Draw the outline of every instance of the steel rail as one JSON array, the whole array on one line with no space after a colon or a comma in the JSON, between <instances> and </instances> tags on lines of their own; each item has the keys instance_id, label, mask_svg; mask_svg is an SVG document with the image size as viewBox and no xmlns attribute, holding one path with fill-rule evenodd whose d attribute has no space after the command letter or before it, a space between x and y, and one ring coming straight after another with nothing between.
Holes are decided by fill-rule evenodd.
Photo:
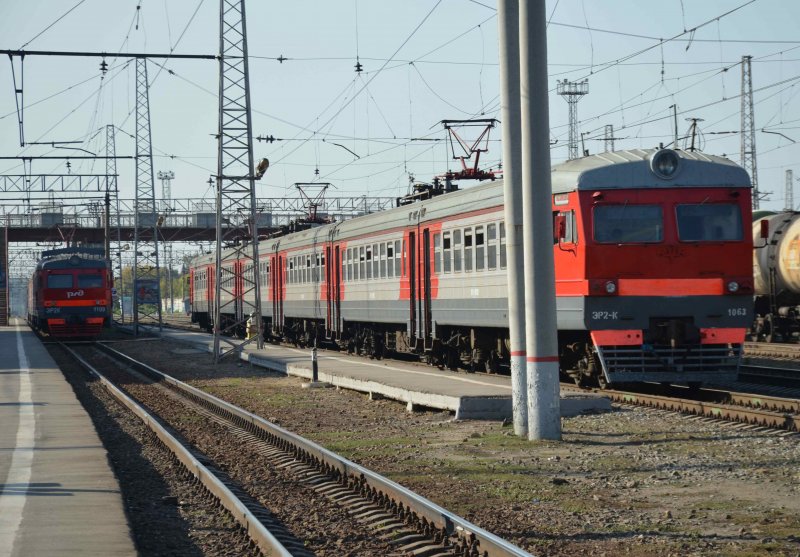
<instances>
[{"instance_id":1,"label":"steel rail","mask_svg":"<svg viewBox=\"0 0 800 557\"><path fill-rule=\"evenodd\" d=\"M740 367L738 379L759 384L786 386L792 388L800 387L800 370L787 367L777 367L778 360L772 360L777 364L772 366L749 363L743 363ZM783 360L779 363L785 363Z\"/></svg>"},{"instance_id":2,"label":"steel rail","mask_svg":"<svg viewBox=\"0 0 800 557\"><path fill-rule=\"evenodd\" d=\"M422 523L429 525L448 536L457 535L469 549L468 555L477 555L489 557L532 557L529 553L435 504L429 500L386 478L330 451L319 445L225 401L163 373L101 342L97 345L106 353L174 388L195 402L222 415L246 430L265 433L267 439L280 445L283 449L293 448L297 458L306 462L312 462L359 485L378 498L389 498L402 514L414 513L419 516Z\"/></svg>"},{"instance_id":3,"label":"steel rail","mask_svg":"<svg viewBox=\"0 0 800 557\"><path fill-rule=\"evenodd\" d=\"M795 360L800 359L800 344L779 344L769 343L747 342L744 345L744 354L745 358L773 358L790 359Z\"/></svg>"},{"instance_id":4,"label":"steel rail","mask_svg":"<svg viewBox=\"0 0 800 557\"><path fill-rule=\"evenodd\" d=\"M291 557L292 553L287 550L245 505L205 466L199 461L152 416L141 406L117 387L77 353L66 345L61 344L82 366L101 381L103 385L114 397L147 425L190 473L202 483L206 490L219 500L235 519L245 530L250 538L266 555L280 557Z\"/></svg>"},{"instance_id":5,"label":"steel rail","mask_svg":"<svg viewBox=\"0 0 800 557\"><path fill-rule=\"evenodd\" d=\"M614 402L634 405L719 419L735 422L757 425L794 432L800 432L800 415L787 412L778 412L758 407L740 406L733 404L724 404L716 402L702 401L648 394L607 390L602 393L608 397ZM770 397L757 397L753 395L743 395L751 400L759 398L765 399Z\"/></svg>"}]
</instances>

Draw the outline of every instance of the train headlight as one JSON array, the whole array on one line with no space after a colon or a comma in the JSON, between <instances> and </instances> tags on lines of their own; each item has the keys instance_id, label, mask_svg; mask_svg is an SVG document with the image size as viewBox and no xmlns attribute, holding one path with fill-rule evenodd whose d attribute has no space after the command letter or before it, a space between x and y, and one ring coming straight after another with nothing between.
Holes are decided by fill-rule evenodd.
<instances>
[{"instance_id":1,"label":"train headlight","mask_svg":"<svg viewBox=\"0 0 800 557\"><path fill-rule=\"evenodd\" d=\"M608 281L605 285L605 289L608 294L613 294L615 293L617 288L616 284L612 281Z\"/></svg>"},{"instance_id":2,"label":"train headlight","mask_svg":"<svg viewBox=\"0 0 800 557\"><path fill-rule=\"evenodd\" d=\"M676 152L670 149L661 149L653 154L650 160L650 165L652 172L662 179L672 179L677 175L680 163L680 158Z\"/></svg>"},{"instance_id":3,"label":"train headlight","mask_svg":"<svg viewBox=\"0 0 800 557\"><path fill-rule=\"evenodd\" d=\"M728 282L727 287L728 292L733 293L737 292L739 289L739 283L735 281L732 281Z\"/></svg>"}]
</instances>

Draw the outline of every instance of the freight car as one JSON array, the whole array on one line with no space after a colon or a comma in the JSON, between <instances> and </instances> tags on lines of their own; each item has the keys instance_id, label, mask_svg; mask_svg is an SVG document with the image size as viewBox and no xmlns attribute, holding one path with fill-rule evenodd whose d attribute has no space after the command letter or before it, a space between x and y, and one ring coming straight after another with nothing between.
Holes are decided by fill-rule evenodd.
<instances>
[{"instance_id":1,"label":"freight car","mask_svg":"<svg viewBox=\"0 0 800 557\"><path fill-rule=\"evenodd\" d=\"M111 315L111 281L103 249L77 247L44 251L28 285L28 322L32 328L45 332L55 338L95 337L100 334L104 325L109 323Z\"/></svg>"},{"instance_id":2,"label":"freight car","mask_svg":"<svg viewBox=\"0 0 800 557\"><path fill-rule=\"evenodd\" d=\"M753 232L754 250L753 257L755 300L755 318L751 332L753 340L788 342L797 340L800 335L800 213L791 211L774 212L760 211L753 214Z\"/></svg>"},{"instance_id":3,"label":"freight car","mask_svg":"<svg viewBox=\"0 0 800 557\"><path fill-rule=\"evenodd\" d=\"M727 159L699 153L660 149L604 153L555 165L552 172L553 249L555 262L560 369L580 384L645 381L698 383L735 377L753 306L752 241L744 226L751 221L750 179L743 169ZM507 368L509 352L507 313L507 260L502 181L493 181L386 211L261 241L259 263L264 331L270 336L308 345L316 340L376 358L388 353L416 354L435 365L494 371ZM215 273L213 258L204 255L193 262L191 269L192 319L211 330ZM253 280L253 269L236 262L223 269L224 280L236 285ZM254 301L246 299L236 311L250 313Z\"/></svg>"}]
</instances>

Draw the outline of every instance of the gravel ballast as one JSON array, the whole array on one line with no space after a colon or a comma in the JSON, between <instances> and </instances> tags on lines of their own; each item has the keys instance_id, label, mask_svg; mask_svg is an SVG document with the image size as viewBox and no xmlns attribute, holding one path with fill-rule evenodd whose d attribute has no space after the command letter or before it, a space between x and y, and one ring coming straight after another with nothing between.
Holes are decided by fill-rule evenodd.
<instances>
[{"instance_id":1,"label":"gravel ballast","mask_svg":"<svg viewBox=\"0 0 800 557\"><path fill-rule=\"evenodd\" d=\"M446 412L407 413L403 404L385 400L370 400L363 394L333 389L301 389L301 381L231 360L215 366L210 355L164 341L116 343L114 347L163 371L315 441L418 492L437 503L533 553L541 555L678 555L800 555L800 447L797 436L648 410L616 407L613 412L562 419L562 442L532 442L516 437L510 427L496 422L456 421Z\"/></svg>"}]
</instances>

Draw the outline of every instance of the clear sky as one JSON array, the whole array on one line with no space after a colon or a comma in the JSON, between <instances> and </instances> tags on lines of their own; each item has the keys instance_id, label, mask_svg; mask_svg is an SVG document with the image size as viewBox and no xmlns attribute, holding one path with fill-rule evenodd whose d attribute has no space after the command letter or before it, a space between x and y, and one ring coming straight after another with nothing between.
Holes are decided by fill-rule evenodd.
<instances>
[{"instance_id":1,"label":"clear sky","mask_svg":"<svg viewBox=\"0 0 800 557\"><path fill-rule=\"evenodd\" d=\"M254 134L281 138L273 144L255 142L255 157L269 157L272 166L258 186L259 197L295 196L292 183L319 180L335 184L329 195L399 196L407 191L410 174L423 182L456 166L448 152L439 120L499 116L496 1L492 0L304 0L286 1L262 0L247 3ZM602 152L604 127L613 124L617 149L653 147L673 140L672 104L677 104L679 135L686 135L689 117L701 118L699 144L704 151L740 160L741 57L751 54L760 190L773 193L761 208L783 208L786 169L800 177L800 8L798 0L547 0L552 161L558 163L567 157L567 103L555 93L557 79L589 80L589 94L579 102L580 131L586 134L585 149ZM219 4L217 0L0 0L0 48L38 50L164 52L214 54L218 52ZM135 63L108 55L109 72L102 78L97 58L26 57L24 65L25 140L29 141L84 140L83 149L103 155L106 123L117 125L117 155L134 155ZM169 60L162 71L157 60L149 65L151 120L155 170L174 170L173 198L213 198L207 182L216 167L218 65L212 61ZM19 147L11 64L6 57L0 61L0 151L6 156L65 153L46 146ZM134 197L134 169L132 161L119 161L121 197ZM498 165L502 153L499 128L493 131L485 166ZM33 173L62 173L68 170L60 160L33 163ZM103 162L72 162L71 172L104 173ZM0 169L4 174L21 174L23 165L3 159ZM357 55L365 71L354 72ZM48 30L42 31L76 5Z\"/></svg>"}]
</instances>

